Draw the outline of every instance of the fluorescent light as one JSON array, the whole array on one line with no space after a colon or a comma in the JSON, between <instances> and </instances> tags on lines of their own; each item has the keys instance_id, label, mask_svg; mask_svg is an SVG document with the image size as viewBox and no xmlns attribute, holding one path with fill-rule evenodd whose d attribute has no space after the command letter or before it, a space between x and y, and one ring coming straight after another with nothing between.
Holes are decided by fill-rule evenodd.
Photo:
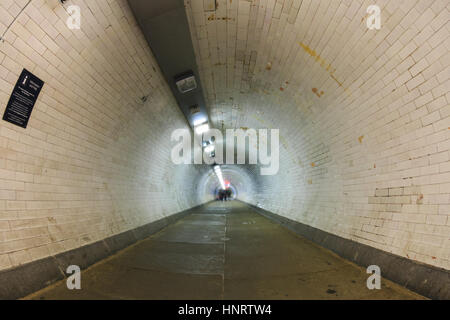
<instances>
[{"instance_id":1,"label":"fluorescent light","mask_svg":"<svg viewBox=\"0 0 450 320\"><path fill-rule=\"evenodd\" d=\"M193 119L193 123L194 127L196 127L207 122L207 119L205 117L202 117L198 118L194 120Z\"/></svg>"},{"instance_id":2,"label":"fluorescent light","mask_svg":"<svg viewBox=\"0 0 450 320\"><path fill-rule=\"evenodd\" d=\"M196 80L194 75L191 75L177 81L176 82L178 89L183 94L196 89L197 87L197 85Z\"/></svg>"},{"instance_id":3,"label":"fluorescent light","mask_svg":"<svg viewBox=\"0 0 450 320\"><path fill-rule=\"evenodd\" d=\"M220 183L221 187L221 188L225 190L226 188L222 173L220 166L216 165L215 167L214 165L214 170L217 177Z\"/></svg>"},{"instance_id":4,"label":"fluorescent light","mask_svg":"<svg viewBox=\"0 0 450 320\"><path fill-rule=\"evenodd\" d=\"M211 144L207 146L204 150L205 152L209 153L214 151L215 149L214 145Z\"/></svg>"},{"instance_id":5,"label":"fluorescent light","mask_svg":"<svg viewBox=\"0 0 450 320\"><path fill-rule=\"evenodd\" d=\"M207 123L200 125L196 127L195 128L195 132L200 135L207 132L210 128L209 129L209 124Z\"/></svg>"}]
</instances>

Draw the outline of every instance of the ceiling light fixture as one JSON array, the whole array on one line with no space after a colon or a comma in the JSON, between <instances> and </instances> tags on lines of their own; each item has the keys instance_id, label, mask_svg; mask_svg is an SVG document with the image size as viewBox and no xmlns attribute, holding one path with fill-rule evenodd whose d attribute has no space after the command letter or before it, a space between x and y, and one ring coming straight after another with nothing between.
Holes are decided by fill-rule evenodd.
<instances>
[{"instance_id":1,"label":"ceiling light fixture","mask_svg":"<svg viewBox=\"0 0 450 320\"><path fill-rule=\"evenodd\" d=\"M204 123L204 124L199 125L195 127L195 132L199 135L201 135L209 131L210 128L208 123Z\"/></svg>"},{"instance_id":2,"label":"ceiling light fixture","mask_svg":"<svg viewBox=\"0 0 450 320\"><path fill-rule=\"evenodd\" d=\"M188 72L182 74L176 77L175 80L176 85L180 93L184 94L191 91L196 89L197 87L197 83L195 77L195 76L192 71L188 71Z\"/></svg>"},{"instance_id":3,"label":"ceiling light fixture","mask_svg":"<svg viewBox=\"0 0 450 320\"><path fill-rule=\"evenodd\" d=\"M207 120L205 116L202 116L198 118L193 121L193 123L194 127L198 126L202 124L206 123Z\"/></svg>"}]
</instances>

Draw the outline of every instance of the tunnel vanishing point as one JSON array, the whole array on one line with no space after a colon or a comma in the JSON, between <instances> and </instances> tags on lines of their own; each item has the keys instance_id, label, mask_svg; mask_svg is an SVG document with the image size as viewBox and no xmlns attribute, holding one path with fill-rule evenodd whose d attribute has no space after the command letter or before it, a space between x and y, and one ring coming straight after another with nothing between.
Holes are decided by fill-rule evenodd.
<instances>
[{"instance_id":1,"label":"tunnel vanishing point","mask_svg":"<svg viewBox=\"0 0 450 320\"><path fill-rule=\"evenodd\" d=\"M0 0L0 227L0 299L162 299L210 300L395 299L450 299L450 3L445 0ZM190 133L186 144L172 137L178 129ZM260 174L270 164L279 169L269 174ZM227 130L238 130L242 137L226 136Z\"/></svg>"}]
</instances>

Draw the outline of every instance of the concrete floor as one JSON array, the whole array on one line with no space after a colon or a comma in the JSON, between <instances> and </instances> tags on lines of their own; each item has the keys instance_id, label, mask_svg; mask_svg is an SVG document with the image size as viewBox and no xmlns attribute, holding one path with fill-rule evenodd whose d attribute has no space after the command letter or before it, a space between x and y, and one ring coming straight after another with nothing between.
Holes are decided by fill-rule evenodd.
<instances>
[{"instance_id":1,"label":"concrete floor","mask_svg":"<svg viewBox=\"0 0 450 320\"><path fill-rule=\"evenodd\" d=\"M91 267L82 273L82 291L69 291L64 280L33 295L26 299L236 299L422 299L422 297L383 278L381 290L368 290L366 286L368 275L364 269L349 262L295 234L255 212L244 204L237 202L215 202L207 205L190 215L150 237Z\"/></svg>"}]
</instances>

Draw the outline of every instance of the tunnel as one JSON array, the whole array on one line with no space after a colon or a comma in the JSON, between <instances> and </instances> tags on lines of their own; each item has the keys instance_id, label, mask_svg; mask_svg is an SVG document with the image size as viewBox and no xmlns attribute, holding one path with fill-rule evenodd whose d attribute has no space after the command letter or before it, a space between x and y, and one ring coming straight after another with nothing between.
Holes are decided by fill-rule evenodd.
<instances>
[{"instance_id":1,"label":"tunnel","mask_svg":"<svg viewBox=\"0 0 450 320\"><path fill-rule=\"evenodd\" d=\"M450 299L450 45L449 2L445 0L81 0L0 0L0 165L0 299L73 300L269 300Z\"/></svg>"}]
</instances>

